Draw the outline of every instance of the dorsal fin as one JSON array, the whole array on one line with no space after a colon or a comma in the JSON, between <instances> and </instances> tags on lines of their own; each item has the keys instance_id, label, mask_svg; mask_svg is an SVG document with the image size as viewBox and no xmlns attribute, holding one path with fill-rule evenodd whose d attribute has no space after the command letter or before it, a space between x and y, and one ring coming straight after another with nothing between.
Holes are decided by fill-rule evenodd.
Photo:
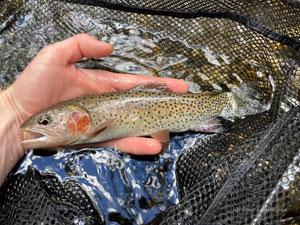
<instances>
[{"instance_id":1,"label":"dorsal fin","mask_svg":"<svg viewBox=\"0 0 300 225\"><path fill-rule=\"evenodd\" d=\"M171 89L167 87L166 83L162 82L149 82L142 84L138 85L131 89L130 90L137 91L141 91L158 92L172 92L172 90Z\"/></svg>"}]
</instances>

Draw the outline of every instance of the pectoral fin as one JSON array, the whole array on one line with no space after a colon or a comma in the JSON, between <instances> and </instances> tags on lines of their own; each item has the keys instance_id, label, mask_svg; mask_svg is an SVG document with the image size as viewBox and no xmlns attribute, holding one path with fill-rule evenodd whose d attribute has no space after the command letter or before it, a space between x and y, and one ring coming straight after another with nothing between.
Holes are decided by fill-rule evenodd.
<instances>
[{"instance_id":1,"label":"pectoral fin","mask_svg":"<svg viewBox=\"0 0 300 225\"><path fill-rule=\"evenodd\" d=\"M92 138L96 136L100 133L106 128L110 125L115 121L115 119L112 119L108 120L93 128L85 135L88 138Z\"/></svg>"},{"instance_id":2,"label":"pectoral fin","mask_svg":"<svg viewBox=\"0 0 300 225\"><path fill-rule=\"evenodd\" d=\"M208 121L204 124L203 124L198 127L193 128L190 130L194 131L199 132L216 133L219 133L223 131L223 128L221 123L219 119L215 118L212 119Z\"/></svg>"}]
</instances>

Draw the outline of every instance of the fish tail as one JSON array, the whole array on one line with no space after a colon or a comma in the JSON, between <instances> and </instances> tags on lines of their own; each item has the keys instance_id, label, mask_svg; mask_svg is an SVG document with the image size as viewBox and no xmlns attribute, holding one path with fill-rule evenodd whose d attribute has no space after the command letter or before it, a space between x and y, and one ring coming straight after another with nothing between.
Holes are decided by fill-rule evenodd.
<instances>
[{"instance_id":1,"label":"fish tail","mask_svg":"<svg viewBox=\"0 0 300 225\"><path fill-rule=\"evenodd\" d=\"M255 114L260 113L266 109L266 108L265 104L261 101L259 99L260 96L258 92L245 84L242 84L240 87L232 88L230 92L227 93L228 98L228 102L224 108L222 112L221 116L226 119L232 120L235 118L242 118L246 116L247 115L251 115Z\"/></svg>"}]
</instances>

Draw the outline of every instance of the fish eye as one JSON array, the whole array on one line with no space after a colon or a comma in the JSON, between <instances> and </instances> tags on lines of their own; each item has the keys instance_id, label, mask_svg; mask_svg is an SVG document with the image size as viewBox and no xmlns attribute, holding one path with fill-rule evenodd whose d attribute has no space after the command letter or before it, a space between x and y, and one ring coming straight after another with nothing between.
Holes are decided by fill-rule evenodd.
<instances>
[{"instance_id":1,"label":"fish eye","mask_svg":"<svg viewBox=\"0 0 300 225\"><path fill-rule=\"evenodd\" d=\"M45 125L45 126L50 124L51 120L50 116L47 114L42 115L38 120L38 123L41 125Z\"/></svg>"}]
</instances>

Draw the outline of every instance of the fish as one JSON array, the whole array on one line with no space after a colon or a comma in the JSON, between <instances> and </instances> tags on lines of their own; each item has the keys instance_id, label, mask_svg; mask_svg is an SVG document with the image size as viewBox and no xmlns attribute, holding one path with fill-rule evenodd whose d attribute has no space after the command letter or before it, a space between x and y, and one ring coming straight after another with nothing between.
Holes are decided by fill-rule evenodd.
<instances>
[{"instance_id":1,"label":"fish","mask_svg":"<svg viewBox=\"0 0 300 225\"><path fill-rule=\"evenodd\" d=\"M247 115L255 114L263 110L264 106L256 97L254 90L249 87L240 87L234 88L229 91L207 91L199 93L174 93L162 82L152 82L139 85L129 90L120 91L83 96L61 102L32 116L21 125L21 130L35 135L36 138L24 140L22 143L25 148L52 148L100 142L126 137L149 136L163 143L169 143L169 132L184 132L189 130L198 132L219 133L223 130L219 117L226 119L242 118Z\"/></svg>"}]
</instances>

